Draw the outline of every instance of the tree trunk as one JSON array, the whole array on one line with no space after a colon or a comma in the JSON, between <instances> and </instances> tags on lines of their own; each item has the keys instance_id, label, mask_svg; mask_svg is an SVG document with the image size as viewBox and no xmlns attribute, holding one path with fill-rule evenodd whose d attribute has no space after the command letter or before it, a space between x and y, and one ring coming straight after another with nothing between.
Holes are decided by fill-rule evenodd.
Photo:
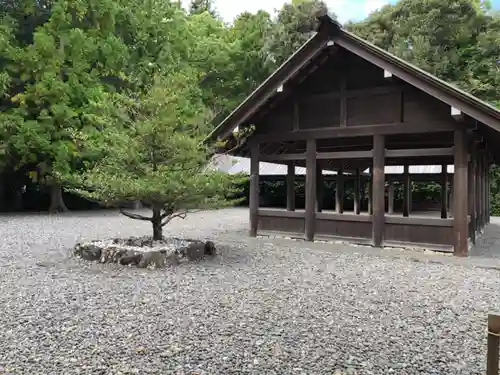
<instances>
[{"instance_id":1,"label":"tree trunk","mask_svg":"<svg viewBox=\"0 0 500 375\"><path fill-rule=\"evenodd\" d=\"M51 201L50 203L49 212L53 213L60 212L67 212L68 210L64 202L62 192L62 188L60 184L55 183L50 185L50 191Z\"/></svg>"},{"instance_id":2,"label":"tree trunk","mask_svg":"<svg viewBox=\"0 0 500 375\"><path fill-rule=\"evenodd\" d=\"M157 241L163 239L162 231L161 216L161 209L158 208L153 205L153 214L152 218L153 232L153 240Z\"/></svg>"}]
</instances>

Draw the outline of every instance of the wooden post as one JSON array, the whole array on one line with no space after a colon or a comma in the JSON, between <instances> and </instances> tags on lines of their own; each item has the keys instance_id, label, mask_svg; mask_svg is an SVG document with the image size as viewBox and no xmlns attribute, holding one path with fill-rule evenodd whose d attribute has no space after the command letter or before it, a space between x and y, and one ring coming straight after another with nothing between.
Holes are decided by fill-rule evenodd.
<instances>
[{"instance_id":1,"label":"wooden post","mask_svg":"<svg viewBox=\"0 0 500 375\"><path fill-rule=\"evenodd\" d=\"M484 183L483 190L483 216L482 220L483 224L483 230L485 229L487 220L487 192L488 188L487 183L487 162L486 153L484 153L483 158L483 185Z\"/></svg>"},{"instance_id":2,"label":"wooden post","mask_svg":"<svg viewBox=\"0 0 500 375\"><path fill-rule=\"evenodd\" d=\"M393 182L389 182L388 189L388 214L390 214L390 215L394 214L394 184Z\"/></svg>"},{"instance_id":3,"label":"wooden post","mask_svg":"<svg viewBox=\"0 0 500 375\"><path fill-rule=\"evenodd\" d=\"M469 163L468 180L468 201L470 220L469 231L469 235L471 239L472 244L476 244L476 231L475 224L476 226L475 217L475 166L474 153L471 154L471 159Z\"/></svg>"},{"instance_id":4,"label":"wooden post","mask_svg":"<svg viewBox=\"0 0 500 375\"><path fill-rule=\"evenodd\" d=\"M490 314L488 317L488 329L487 352L487 366L486 375L499 375L499 367L500 335L500 315L496 315Z\"/></svg>"},{"instance_id":5,"label":"wooden post","mask_svg":"<svg viewBox=\"0 0 500 375\"><path fill-rule=\"evenodd\" d=\"M373 194L372 196L373 189L373 185L372 178L374 177L370 177L370 180L367 181L368 205L368 211L369 215L373 215ZM372 170L373 169L370 169L370 173Z\"/></svg>"},{"instance_id":6,"label":"wooden post","mask_svg":"<svg viewBox=\"0 0 500 375\"><path fill-rule=\"evenodd\" d=\"M317 181L316 186L317 195L316 202L316 206L317 212L322 212L324 193L324 182L323 178L322 169L318 162L316 162L316 177Z\"/></svg>"},{"instance_id":7,"label":"wooden post","mask_svg":"<svg viewBox=\"0 0 500 375\"><path fill-rule=\"evenodd\" d=\"M356 172L354 184L354 213L357 215L361 214L360 213L360 169L358 168L357 167Z\"/></svg>"},{"instance_id":8,"label":"wooden post","mask_svg":"<svg viewBox=\"0 0 500 375\"><path fill-rule=\"evenodd\" d=\"M382 247L384 232L385 210L385 175L384 171L385 159L385 147L384 143L385 139L383 135L375 135L374 138L373 161L372 194L373 215L372 218L372 237L373 245L377 247Z\"/></svg>"},{"instance_id":9,"label":"wooden post","mask_svg":"<svg viewBox=\"0 0 500 375\"><path fill-rule=\"evenodd\" d=\"M337 213L343 213L344 209L343 207L344 203L344 184L343 167L341 166L337 171L336 187L335 196L335 209Z\"/></svg>"},{"instance_id":10,"label":"wooden post","mask_svg":"<svg viewBox=\"0 0 500 375\"><path fill-rule=\"evenodd\" d=\"M484 204L483 197L484 182L483 175L483 155L481 151L478 156L478 168L479 188L477 193L478 197L478 231L481 233L483 229L483 213L484 209L483 202Z\"/></svg>"},{"instance_id":11,"label":"wooden post","mask_svg":"<svg viewBox=\"0 0 500 375\"><path fill-rule=\"evenodd\" d=\"M491 188L490 183L490 164L491 163L487 162L487 167L486 171L487 179L487 224L491 223L490 222L491 212L491 206L490 208L491 201L490 192Z\"/></svg>"},{"instance_id":12,"label":"wooden post","mask_svg":"<svg viewBox=\"0 0 500 375\"><path fill-rule=\"evenodd\" d=\"M293 162L289 162L287 166L287 176L286 185L287 191L286 189L287 199L287 211L295 211L295 163Z\"/></svg>"},{"instance_id":13,"label":"wooden post","mask_svg":"<svg viewBox=\"0 0 500 375\"><path fill-rule=\"evenodd\" d=\"M454 228L454 254L458 256L467 256L468 252L468 219L467 221L468 209L467 207L468 199L467 189L468 163L467 138L465 129L459 129L454 131L454 185L453 183L454 190L453 194L454 202L453 206Z\"/></svg>"},{"instance_id":14,"label":"wooden post","mask_svg":"<svg viewBox=\"0 0 500 375\"><path fill-rule=\"evenodd\" d=\"M260 153L259 148L259 144L255 143L250 146L251 165L250 170L251 175L250 178L249 207L250 215L250 236L255 237L257 236L258 224L259 193L259 159Z\"/></svg>"},{"instance_id":15,"label":"wooden post","mask_svg":"<svg viewBox=\"0 0 500 375\"><path fill-rule=\"evenodd\" d=\"M480 194L479 194L481 186L480 181L480 156L479 152L475 149L474 153L475 169L474 167L475 179L475 187L474 191L475 207L475 227L476 235L478 235L480 231Z\"/></svg>"},{"instance_id":16,"label":"wooden post","mask_svg":"<svg viewBox=\"0 0 500 375\"><path fill-rule=\"evenodd\" d=\"M305 232L306 240L310 241L314 241L316 210L316 141L312 139L307 140L306 163L306 175L305 208Z\"/></svg>"},{"instance_id":17,"label":"wooden post","mask_svg":"<svg viewBox=\"0 0 500 375\"><path fill-rule=\"evenodd\" d=\"M446 219L448 215L448 210L447 206L448 198L447 193L448 195L448 179L447 166L448 165L444 164L440 167L442 168L441 177L441 217L442 219Z\"/></svg>"},{"instance_id":18,"label":"wooden post","mask_svg":"<svg viewBox=\"0 0 500 375\"><path fill-rule=\"evenodd\" d=\"M405 217L409 217L410 208L411 192L411 183L409 171L409 165L404 165L404 169L403 184L404 184L403 191L403 216Z\"/></svg>"}]
</instances>

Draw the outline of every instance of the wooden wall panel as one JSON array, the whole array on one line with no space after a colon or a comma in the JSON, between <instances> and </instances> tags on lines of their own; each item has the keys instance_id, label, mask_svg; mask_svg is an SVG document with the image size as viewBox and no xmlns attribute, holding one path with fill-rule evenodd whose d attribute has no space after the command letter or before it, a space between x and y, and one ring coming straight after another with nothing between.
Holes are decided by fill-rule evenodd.
<instances>
[{"instance_id":1,"label":"wooden wall panel","mask_svg":"<svg viewBox=\"0 0 500 375\"><path fill-rule=\"evenodd\" d=\"M302 83L298 89L298 92L305 95L310 94L316 94L334 92L340 90L340 84L342 75L341 72L341 61L333 57L317 69Z\"/></svg>"},{"instance_id":2,"label":"wooden wall panel","mask_svg":"<svg viewBox=\"0 0 500 375\"><path fill-rule=\"evenodd\" d=\"M323 235L324 236L340 237L357 238L370 239L372 234L372 225L371 221L359 222L349 221L331 220L324 217L328 215L321 215L323 216L316 219L316 235L319 236Z\"/></svg>"},{"instance_id":3,"label":"wooden wall panel","mask_svg":"<svg viewBox=\"0 0 500 375\"><path fill-rule=\"evenodd\" d=\"M412 243L419 244L425 244L448 245L453 246L453 227L449 226L429 226L405 224L394 224L385 222L385 230L384 241L391 241Z\"/></svg>"},{"instance_id":4,"label":"wooden wall panel","mask_svg":"<svg viewBox=\"0 0 500 375\"><path fill-rule=\"evenodd\" d=\"M336 127L340 126L340 99L336 98L319 98L316 100L310 100L302 101L299 106L299 129L302 130L312 129L326 127Z\"/></svg>"},{"instance_id":5,"label":"wooden wall panel","mask_svg":"<svg viewBox=\"0 0 500 375\"><path fill-rule=\"evenodd\" d=\"M403 97L403 118L405 122L410 121L414 122L423 121L440 121L438 120L452 121L450 106L417 89L411 88L405 90Z\"/></svg>"},{"instance_id":6,"label":"wooden wall panel","mask_svg":"<svg viewBox=\"0 0 500 375\"><path fill-rule=\"evenodd\" d=\"M366 62L366 64L360 64L360 66L354 66L350 67L346 73L346 90L356 90L366 88L370 88L375 87L392 85L393 83L391 80L384 78L384 71L376 66L370 64Z\"/></svg>"},{"instance_id":7,"label":"wooden wall panel","mask_svg":"<svg viewBox=\"0 0 500 375\"><path fill-rule=\"evenodd\" d=\"M256 134L260 134L293 131L293 100L285 100L276 107L271 110L256 126Z\"/></svg>"},{"instance_id":8,"label":"wooden wall panel","mask_svg":"<svg viewBox=\"0 0 500 375\"><path fill-rule=\"evenodd\" d=\"M388 94L375 95L368 97L358 97L348 98L347 103L347 126L352 126L369 125L396 122L396 114L394 110L394 105L396 93L392 93Z\"/></svg>"},{"instance_id":9,"label":"wooden wall panel","mask_svg":"<svg viewBox=\"0 0 500 375\"><path fill-rule=\"evenodd\" d=\"M293 217L263 216L259 215L258 222L258 231L267 231L288 233L299 234L303 234L305 231L305 217ZM279 215L279 213L276 214Z\"/></svg>"}]
</instances>

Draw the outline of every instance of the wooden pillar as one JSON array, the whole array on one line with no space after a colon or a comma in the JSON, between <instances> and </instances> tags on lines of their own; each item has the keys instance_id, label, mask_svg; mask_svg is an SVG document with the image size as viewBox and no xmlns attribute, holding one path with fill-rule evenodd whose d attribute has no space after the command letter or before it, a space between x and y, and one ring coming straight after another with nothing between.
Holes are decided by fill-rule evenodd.
<instances>
[{"instance_id":1,"label":"wooden pillar","mask_svg":"<svg viewBox=\"0 0 500 375\"><path fill-rule=\"evenodd\" d=\"M440 167L442 167L441 178L441 218L446 219L448 215L447 216L448 210L447 206L448 198L448 179L447 166L448 165L444 164Z\"/></svg>"},{"instance_id":2,"label":"wooden pillar","mask_svg":"<svg viewBox=\"0 0 500 375\"><path fill-rule=\"evenodd\" d=\"M305 201L305 235L307 241L314 241L316 212L316 142L313 138L307 141L306 162L306 178Z\"/></svg>"},{"instance_id":3,"label":"wooden pillar","mask_svg":"<svg viewBox=\"0 0 500 375\"><path fill-rule=\"evenodd\" d=\"M367 185L368 203L368 211L369 215L373 215L373 198L372 194L373 190L372 185L373 187L372 181L372 177L369 178L371 179L367 181Z\"/></svg>"},{"instance_id":4,"label":"wooden pillar","mask_svg":"<svg viewBox=\"0 0 500 375\"><path fill-rule=\"evenodd\" d=\"M404 165L403 185L403 216L405 217L409 217L410 208L411 194L411 183L409 171L409 165Z\"/></svg>"},{"instance_id":5,"label":"wooden pillar","mask_svg":"<svg viewBox=\"0 0 500 375\"><path fill-rule=\"evenodd\" d=\"M470 221L469 228L469 235L473 244L475 244L476 240L476 232L475 209L476 211L475 204L475 162L473 152L469 161L468 180L468 201Z\"/></svg>"},{"instance_id":6,"label":"wooden pillar","mask_svg":"<svg viewBox=\"0 0 500 375\"><path fill-rule=\"evenodd\" d=\"M473 221L474 213L474 171L473 160L471 156L468 165L468 215L470 216L469 229L469 236L473 244L475 244L475 236L474 219Z\"/></svg>"},{"instance_id":7,"label":"wooden pillar","mask_svg":"<svg viewBox=\"0 0 500 375\"><path fill-rule=\"evenodd\" d=\"M499 362L500 358L499 354L500 348L500 315L489 314L488 318L487 341L487 358L486 375L499 375Z\"/></svg>"},{"instance_id":8,"label":"wooden pillar","mask_svg":"<svg viewBox=\"0 0 500 375\"><path fill-rule=\"evenodd\" d=\"M478 217L477 221L478 227L478 231L481 233L483 229L483 213L484 209L483 202L484 204L483 197L484 182L483 175L483 155L481 151L478 156L478 172L479 186L477 194L478 196L478 214L477 212Z\"/></svg>"},{"instance_id":9,"label":"wooden pillar","mask_svg":"<svg viewBox=\"0 0 500 375\"><path fill-rule=\"evenodd\" d=\"M487 208L487 224L491 223L490 222L491 212L491 206L490 208L491 203L490 190L491 190L490 181L490 164L488 161L487 163L486 173L487 177Z\"/></svg>"},{"instance_id":10,"label":"wooden pillar","mask_svg":"<svg viewBox=\"0 0 500 375\"><path fill-rule=\"evenodd\" d=\"M393 182L389 182L388 189L388 214L394 214L394 184Z\"/></svg>"},{"instance_id":11,"label":"wooden pillar","mask_svg":"<svg viewBox=\"0 0 500 375\"><path fill-rule=\"evenodd\" d=\"M357 215L361 214L360 213L360 169L358 168L357 167L356 172L354 184L354 196L353 194L354 202L354 213Z\"/></svg>"},{"instance_id":12,"label":"wooden pillar","mask_svg":"<svg viewBox=\"0 0 500 375\"><path fill-rule=\"evenodd\" d=\"M481 166L480 154L476 149L474 152L475 169L474 167L475 181L474 197L475 203L475 220L474 218L476 235L480 232L481 228L480 227L480 209L481 211L480 202L480 191L481 187L480 176L480 164Z\"/></svg>"},{"instance_id":13,"label":"wooden pillar","mask_svg":"<svg viewBox=\"0 0 500 375\"><path fill-rule=\"evenodd\" d=\"M341 166L337 171L336 187L335 196L335 209L337 213L343 213L344 209L343 207L344 203L344 184L343 167Z\"/></svg>"},{"instance_id":14,"label":"wooden pillar","mask_svg":"<svg viewBox=\"0 0 500 375\"><path fill-rule=\"evenodd\" d=\"M384 171L385 159L385 147L384 143L385 139L383 135L374 135L373 162L372 185L372 203L373 207L372 226L372 237L373 245L377 247L381 247L383 243L385 214L385 175Z\"/></svg>"},{"instance_id":15,"label":"wooden pillar","mask_svg":"<svg viewBox=\"0 0 500 375\"><path fill-rule=\"evenodd\" d=\"M250 217L250 236L256 237L258 228L258 219L259 197L259 156L260 158L259 144L253 143L250 147L250 154L251 158L250 173L251 173L250 180L249 205Z\"/></svg>"},{"instance_id":16,"label":"wooden pillar","mask_svg":"<svg viewBox=\"0 0 500 375\"><path fill-rule=\"evenodd\" d=\"M287 196L286 195L287 201L287 211L295 211L295 162L289 162L287 166L286 192Z\"/></svg>"},{"instance_id":17,"label":"wooden pillar","mask_svg":"<svg viewBox=\"0 0 500 375\"><path fill-rule=\"evenodd\" d=\"M467 138L465 129L459 129L454 131L454 185L454 190L453 194L454 202L453 206L454 224L454 254L458 256L467 256L468 252L468 223L467 219L468 211L467 205L468 201L467 187L468 183L467 178L468 161Z\"/></svg>"},{"instance_id":18,"label":"wooden pillar","mask_svg":"<svg viewBox=\"0 0 500 375\"><path fill-rule=\"evenodd\" d=\"M488 169L486 157L486 152L483 157L483 179L484 183L483 192L483 229L486 228L486 218L488 215L488 193L487 195L488 187L488 173L487 171Z\"/></svg>"},{"instance_id":19,"label":"wooden pillar","mask_svg":"<svg viewBox=\"0 0 500 375\"><path fill-rule=\"evenodd\" d=\"M324 193L324 180L323 178L322 169L318 162L316 162L316 177L317 181L316 186L317 195L316 202L316 206L317 212L322 212Z\"/></svg>"}]
</instances>

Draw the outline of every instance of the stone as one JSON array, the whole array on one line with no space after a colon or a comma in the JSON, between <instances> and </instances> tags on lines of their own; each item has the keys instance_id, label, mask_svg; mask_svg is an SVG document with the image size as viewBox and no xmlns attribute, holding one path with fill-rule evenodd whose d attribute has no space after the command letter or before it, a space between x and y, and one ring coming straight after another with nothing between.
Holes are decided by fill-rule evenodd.
<instances>
[{"instance_id":1,"label":"stone","mask_svg":"<svg viewBox=\"0 0 500 375\"><path fill-rule=\"evenodd\" d=\"M187 246L184 251L184 254L190 261L203 259L205 255L205 244L202 242L196 242Z\"/></svg>"},{"instance_id":2,"label":"stone","mask_svg":"<svg viewBox=\"0 0 500 375\"><path fill-rule=\"evenodd\" d=\"M102 251L101 248L95 245L90 244L86 245L78 244L75 247L74 251L75 255L79 256L83 259L89 261L96 261L100 260Z\"/></svg>"},{"instance_id":3,"label":"stone","mask_svg":"<svg viewBox=\"0 0 500 375\"><path fill-rule=\"evenodd\" d=\"M155 269L162 268L179 264L179 255L177 251L159 250L161 251L152 251L144 253L138 265L139 268L148 268Z\"/></svg>"},{"instance_id":4,"label":"stone","mask_svg":"<svg viewBox=\"0 0 500 375\"><path fill-rule=\"evenodd\" d=\"M122 258L127 256L128 254L129 256L129 250L117 247L111 246L110 247L106 247L102 249L100 259L101 263L119 263Z\"/></svg>"},{"instance_id":5,"label":"stone","mask_svg":"<svg viewBox=\"0 0 500 375\"><path fill-rule=\"evenodd\" d=\"M217 255L216 252L215 244L211 241L207 241L204 246L204 254L207 255L211 256L215 256Z\"/></svg>"},{"instance_id":6,"label":"stone","mask_svg":"<svg viewBox=\"0 0 500 375\"><path fill-rule=\"evenodd\" d=\"M119 261L121 265L138 265L140 262L143 256L143 254L139 252L136 252L136 253L123 256Z\"/></svg>"}]
</instances>

